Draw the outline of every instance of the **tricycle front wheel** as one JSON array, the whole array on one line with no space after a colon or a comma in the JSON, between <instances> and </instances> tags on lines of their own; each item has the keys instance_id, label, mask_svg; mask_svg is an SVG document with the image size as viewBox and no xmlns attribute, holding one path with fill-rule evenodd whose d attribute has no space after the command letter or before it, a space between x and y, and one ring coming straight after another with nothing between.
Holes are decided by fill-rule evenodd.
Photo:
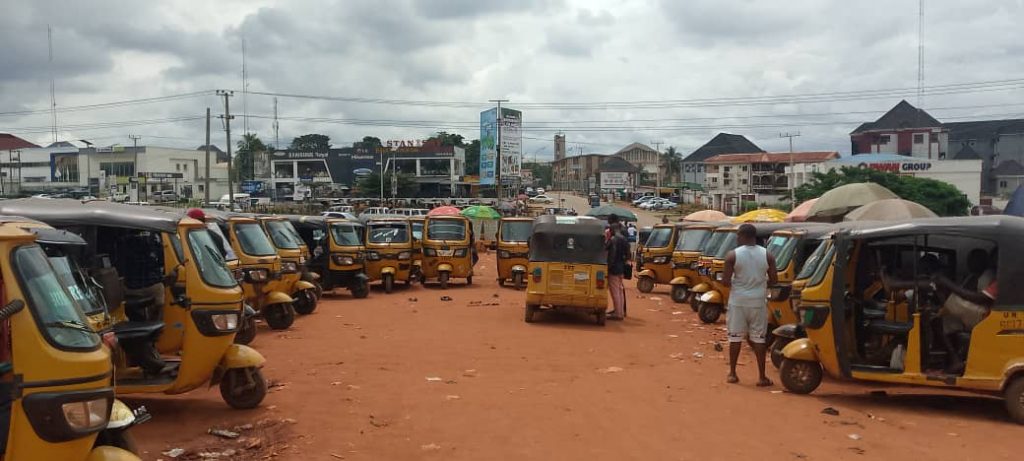
<instances>
[{"instance_id":1,"label":"tricycle front wheel","mask_svg":"<svg viewBox=\"0 0 1024 461\"><path fill-rule=\"evenodd\" d=\"M513 276L513 284L516 290L521 290L525 288L524 277L524 273L514 273Z\"/></svg>"},{"instance_id":2,"label":"tricycle front wheel","mask_svg":"<svg viewBox=\"0 0 1024 461\"><path fill-rule=\"evenodd\" d=\"M784 387L789 391L796 394L808 394L814 391L820 384L822 380L822 369L819 363L811 361L788 359L783 359L779 372Z\"/></svg>"},{"instance_id":3,"label":"tricycle front wheel","mask_svg":"<svg viewBox=\"0 0 1024 461\"><path fill-rule=\"evenodd\" d=\"M260 370L256 368L235 368L227 370L220 383L220 391L223 399L231 407L237 409L251 409L257 407L265 398L267 391L267 384Z\"/></svg>"},{"instance_id":4,"label":"tricycle front wheel","mask_svg":"<svg viewBox=\"0 0 1024 461\"><path fill-rule=\"evenodd\" d=\"M637 288L640 292L644 293L648 293L652 292L655 286L655 283L653 279L649 277L644 276L638 278L637 284Z\"/></svg>"},{"instance_id":5,"label":"tricycle front wheel","mask_svg":"<svg viewBox=\"0 0 1024 461\"><path fill-rule=\"evenodd\" d=\"M685 303L687 297L688 291L688 287L684 285L672 285L670 295L672 300L677 303Z\"/></svg>"},{"instance_id":6,"label":"tricycle front wheel","mask_svg":"<svg viewBox=\"0 0 1024 461\"><path fill-rule=\"evenodd\" d=\"M295 311L290 303L280 303L264 307L263 312L264 319L270 328L276 330L281 330L289 328L294 322L295 316Z\"/></svg>"},{"instance_id":7,"label":"tricycle front wheel","mask_svg":"<svg viewBox=\"0 0 1024 461\"><path fill-rule=\"evenodd\" d=\"M722 312L722 308L720 305L711 303L701 302L698 309L698 316L703 323L710 324L717 322L720 317Z\"/></svg>"}]
</instances>

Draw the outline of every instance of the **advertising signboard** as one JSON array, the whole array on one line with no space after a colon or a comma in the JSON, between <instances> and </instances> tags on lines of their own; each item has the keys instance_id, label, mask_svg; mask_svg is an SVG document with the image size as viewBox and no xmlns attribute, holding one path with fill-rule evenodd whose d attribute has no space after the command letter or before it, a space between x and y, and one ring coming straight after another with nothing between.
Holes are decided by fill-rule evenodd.
<instances>
[{"instance_id":1,"label":"advertising signboard","mask_svg":"<svg viewBox=\"0 0 1024 461\"><path fill-rule=\"evenodd\" d=\"M502 108L501 135L500 134L501 150L501 159L500 163L502 182L505 184L517 182L521 170L522 156L522 112L517 110L506 108Z\"/></svg>"},{"instance_id":2,"label":"advertising signboard","mask_svg":"<svg viewBox=\"0 0 1024 461\"><path fill-rule=\"evenodd\" d=\"M622 189L627 187L629 183L629 173L625 172L600 172L600 183L602 189Z\"/></svg>"},{"instance_id":3,"label":"advertising signboard","mask_svg":"<svg viewBox=\"0 0 1024 461\"><path fill-rule=\"evenodd\" d=\"M497 123L497 108L481 112L480 117L480 140L481 144L479 158L479 167L480 185L495 185L495 171L498 130Z\"/></svg>"},{"instance_id":4,"label":"advertising signboard","mask_svg":"<svg viewBox=\"0 0 1024 461\"><path fill-rule=\"evenodd\" d=\"M50 163L51 176L50 180L53 182L71 182L75 183L79 182L78 151L66 153L50 153L51 160Z\"/></svg>"}]
</instances>

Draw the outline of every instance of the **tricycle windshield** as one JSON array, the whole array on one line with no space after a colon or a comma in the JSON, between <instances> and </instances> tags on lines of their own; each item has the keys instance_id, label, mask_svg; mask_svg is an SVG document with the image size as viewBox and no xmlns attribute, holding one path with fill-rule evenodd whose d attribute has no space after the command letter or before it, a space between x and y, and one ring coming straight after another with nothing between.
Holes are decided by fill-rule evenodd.
<instances>
[{"instance_id":1,"label":"tricycle windshield","mask_svg":"<svg viewBox=\"0 0 1024 461\"><path fill-rule=\"evenodd\" d=\"M652 231L645 244L645 248L663 248L668 246L670 242L673 230L671 227L655 227Z\"/></svg>"},{"instance_id":2,"label":"tricycle windshield","mask_svg":"<svg viewBox=\"0 0 1024 461\"><path fill-rule=\"evenodd\" d=\"M500 230L500 240L504 242L527 242L532 232L532 221L508 221L503 223L502 224Z\"/></svg>"},{"instance_id":3,"label":"tricycle windshield","mask_svg":"<svg viewBox=\"0 0 1024 461\"><path fill-rule=\"evenodd\" d=\"M725 238L727 233L725 232L713 232L708 242L705 246L702 254L705 256L711 256L715 255L718 249Z\"/></svg>"},{"instance_id":4,"label":"tricycle windshield","mask_svg":"<svg viewBox=\"0 0 1024 461\"><path fill-rule=\"evenodd\" d=\"M97 297L95 292L91 290L75 262L67 256L49 256L50 263L53 268L58 280L64 287L86 315L91 315L102 311L104 307L99 297Z\"/></svg>"},{"instance_id":5,"label":"tricycle windshield","mask_svg":"<svg viewBox=\"0 0 1024 461\"><path fill-rule=\"evenodd\" d=\"M101 338L86 324L86 320L80 308L58 279L43 250L37 245L25 245L16 249L12 259L13 265L27 299L27 303L47 340L56 348L68 350L92 350L99 346Z\"/></svg>"},{"instance_id":6,"label":"tricycle windshield","mask_svg":"<svg viewBox=\"0 0 1024 461\"><path fill-rule=\"evenodd\" d=\"M228 243L220 227L215 223L207 223L206 227L210 233L214 241L224 258L229 261L233 261L238 259L232 247Z\"/></svg>"},{"instance_id":7,"label":"tricycle windshield","mask_svg":"<svg viewBox=\"0 0 1024 461\"><path fill-rule=\"evenodd\" d=\"M431 240L451 240L460 241L466 239L467 227L464 222L456 220L432 220L427 222L427 237Z\"/></svg>"},{"instance_id":8,"label":"tricycle windshield","mask_svg":"<svg viewBox=\"0 0 1024 461\"><path fill-rule=\"evenodd\" d=\"M794 255L800 239L790 235L772 235L767 242L767 252L775 258L776 262L776 266L779 270L783 270L788 266Z\"/></svg>"},{"instance_id":9,"label":"tricycle windshield","mask_svg":"<svg viewBox=\"0 0 1024 461\"><path fill-rule=\"evenodd\" d=\"M289 224L285 221L269 220L266 223L267 230L275 246L282 249L298 249L301 240L294 235L292 231L288 229Z\"/></svg>"},{"instance_id":10,"label":"tricycle windshield","mask_svg":"<svg viewBox=\"0 0 1024 461\"><path fill-rule=\"evenodd\" d=\"M729 252L735 249L737 245L738 235L736 232L724 232L725 236L720 243L714 255L714 259L724 259Z\"/></svg>"},{"instance_id":11,"label":"tricycle windshield","mask_svg":"<svg viewBox=\"0 0 1024 461\"><path fill-rule=\"evenodd\" d=\"M358 246L362 245L361 227L348 223L332 223L330 227L331 234L336 244L340 246Z\"/></svg>"},{"instance_id":12,"label":"tricycle windshield","mask_svg":"<svg viewBox=\"0 0 1024 461\"><path fill-rule=\"evenodd\" d=\"M404 243L409 242L409 230L407 225L403 222L396 222L392 223L372 223L368 225L368 239L369 243L381 244L398 243Z\"/></svg>"},{"instance_id":13,"label":"tricycle windshield","mask_svg":"<svg viewBox=\"0 0 1024 461\"><path fill-rule=\"evenodd\" d=\"M290 221L283 221L282 223L287 231L290 233L294 241L300 246L305 244L305 240L302 237L298 231Z\"/></svg>"},{"instance_id":14,"label":"tricycle windshield","mask_svg":"<svg viewBox=\"0 0 1024 461\"><path fill-rule=\"evenodd\" d=\"M818 265L822 263L825 255L831 245L828 240L823 240L808 257L804 263L797 277L798 280L808 279L814 274L817 269Z\"/></svg>"},{"instance_id":15,"label":"tricycle windshield","mask_svg":"<svg viewBox=\"0 0 1024 461\"><path fill-rule=\"evenodd\" d=\"M241 248L244 253L253 256L271 256L276 255L276 250L259 224L255 223L240 223L235 226L235 232Z\"/></svg>"},{"instance_id":16,"label":"tricycle windshield","mask_svg":"<svg viewBox=\"0 0 1024 461\"><path fill-rule=\"evenodd\" d=\"M204 282L212 286L226 288L235 287L237 282L225 265L225 261L210 232L204 229L193 229L187 235L188 243L193 255L200 276Z\"/></svg>"},{"instance_id":17,"label":"tricycle windshield","mask_svg":"<svg viewBox=\"0 0 1024 461\"><path fill-rule=\"evenodd\" d=\"M422 240L423 234L423 223L420 221L413 221L411 224L413 237L417 240Z\"/></svg>"},{"instance_id":18,"label":"tricycle windshield","mask_svg":"<svg viewBox=\"0 0 1024 461\"><path fill-rule=\"evenodd\" d=\"M699 251L708 238L712 233L710 229L686 229L678 239L675 251Z\"/></svg>"}]
</instances>

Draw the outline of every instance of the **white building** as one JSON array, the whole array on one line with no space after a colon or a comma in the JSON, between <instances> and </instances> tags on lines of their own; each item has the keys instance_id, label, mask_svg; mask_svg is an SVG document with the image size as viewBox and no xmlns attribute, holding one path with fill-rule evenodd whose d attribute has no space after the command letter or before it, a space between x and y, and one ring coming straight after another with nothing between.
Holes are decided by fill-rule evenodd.
<instances>
[{"instance_id":1,"label":"white building","mask_svg":"<svg viewBox=\"0 0 1024 461\"><path fill-rule=\"evenodd\" d=\"M127 147L121 146L79 148L66 142L48 147L22 149L10 159L0 154L0 166L3 170L7 189L27 193L81 191L102 197L126 194L132 201L145 201L157 191L174 191L177 197L204 199L206 151L152 146ZM210 167L210 197L214 201L227 192L227 164L218 162L216 153L211 150Z\"/></svg>"},{"instance_id":2,"label":"white building","mask_svg":"<svg viewBox=\"0 0 1024 461\"><path fill-rule=\"evenodd\" d=\"M743 208L743 202L757 202L761 204L774 204L790 194L792 183L797 187L810 179L812 172L820 170L824 171L826 162L839 158L839 153L834 151L823 152L770 152L725 154L715 155L704 160L704 187L710 207L729 213L739 213Z\"/></svg>"},{"instance_id":3,"label":"white building","mask_svg":"<svg viewBox=\"0 0 1024 461\"><path fill-rule=\"evenodd\" d=\"M844 167L854 166L879 170L899 174L933 179L951 184L961 191L972 204L977 205L980 201L982 169L982 160L942 160L910 157L902 155L888 154L862 154L837 159L826 163L823 171Z\"/></svg>"}]
</instances>

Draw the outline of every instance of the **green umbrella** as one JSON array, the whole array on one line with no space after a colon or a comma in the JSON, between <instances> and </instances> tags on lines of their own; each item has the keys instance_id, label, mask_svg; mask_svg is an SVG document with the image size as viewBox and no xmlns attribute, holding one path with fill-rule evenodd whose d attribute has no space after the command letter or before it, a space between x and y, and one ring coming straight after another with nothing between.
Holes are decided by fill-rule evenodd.
<instances>
[{"instance_id":1,"label":"green umbrella","mask_svg":"<svg viewBox=\"0 0 1024 461\"><path fill-rule=\"evenodd\" d=\"M637 217L633 212L623 208L611 205L602 205L602 206L590 209L585 215L604 219L611 215L615 215L624 221L638 221Z\"/></svg>"},{"instance_id":2,"label":"green umbrella","mask_svg":"<svg viewBox=\"0 0 1024 461\"><path fill-rule=\"evenodd\" d=\"M471 206L459 212L464 217L476 219L500 219L501 217L500 213L488 206L478 205Z\"/></svg>"}]
</instances>

